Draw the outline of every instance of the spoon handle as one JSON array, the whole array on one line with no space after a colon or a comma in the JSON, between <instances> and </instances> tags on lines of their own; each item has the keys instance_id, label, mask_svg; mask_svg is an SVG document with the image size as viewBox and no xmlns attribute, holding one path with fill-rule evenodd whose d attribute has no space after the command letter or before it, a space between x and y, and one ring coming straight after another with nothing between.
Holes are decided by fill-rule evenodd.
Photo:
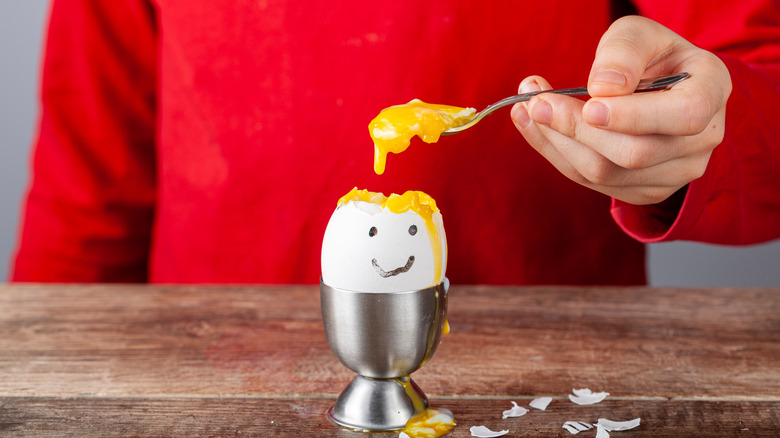
<instances>
[{"instance_id":1,"label":"spoon handle","mask_svg":"<svg viewBox=\"0 0 780 438\"><path fill-rule=\"evenodd\" d=\"M544 93L550 93L573 96L583 96L588 95L587 87L579 87L575 88L559 89L532 92L520 94L508 97L488 106L482 111L478 113L468 122L462 125L451 128L443 132L442 135L449 135L457 133L469 128L494 111L505 106L527 101L537 95ZM640 80L634 92L643 92L664 89L668 88L685 79L690 76L687 72L650 78Z\"/></svg>"}]
</instances>

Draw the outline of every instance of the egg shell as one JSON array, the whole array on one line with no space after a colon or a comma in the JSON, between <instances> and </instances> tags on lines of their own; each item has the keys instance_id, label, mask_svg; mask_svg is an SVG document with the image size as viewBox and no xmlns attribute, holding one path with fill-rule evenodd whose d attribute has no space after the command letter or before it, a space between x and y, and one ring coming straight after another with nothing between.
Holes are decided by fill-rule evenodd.
<instances>
[{"instance_id":1,"label":"egg shell","mask_svg":"<svg viewBox=\"0 0 780 438\"><path fill-rule=\"evenodd\" d=\"M436 277L433 251L425 220L411 209L402 213L394 213L376 204L362 201L351 201L335 209L327 226L323 240L321 262L323 282L331 287L362 292L398 292L424 289L442 282L445 276L447 255L445 235L441 213L433 213L433 224L439 235L442 248L441 272ZM404 267L410 262L410 256L414 257L408 270L387 276L382 275ZM409 231L411 226L417 227L413 236ZM372 226L377 232L371 234Z\"/></svg>"}]
</instances>

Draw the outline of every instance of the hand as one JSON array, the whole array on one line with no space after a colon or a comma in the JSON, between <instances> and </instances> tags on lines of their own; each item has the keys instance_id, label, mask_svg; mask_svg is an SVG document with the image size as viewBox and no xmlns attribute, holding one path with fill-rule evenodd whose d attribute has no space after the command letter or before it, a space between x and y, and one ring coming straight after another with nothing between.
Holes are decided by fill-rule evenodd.
<instances>
[{"instance_id":1,"label":"hand","mask_svg":"<svg viewBox=\"0 0 780 438\"><path fill-rule=\"evenodd\" d=\"M588 82L590 98L587 102L571 97L552 94L543 94L513 107L511 115L516 127L530 144L562 173L574 181L622 201L638 205L659 203L704 173L712 151L723 140L726 102L731 91L731 80L726 66L714 54L698 48L670 30L651 20L633 16L616 20L603 36L599 44ZM692 76L667 91L631 94L641 78L683 72L689 72ZM530 76L521 83L520 92L551 89L550 84L540 76Z\"/></svg>"}]
</instances>

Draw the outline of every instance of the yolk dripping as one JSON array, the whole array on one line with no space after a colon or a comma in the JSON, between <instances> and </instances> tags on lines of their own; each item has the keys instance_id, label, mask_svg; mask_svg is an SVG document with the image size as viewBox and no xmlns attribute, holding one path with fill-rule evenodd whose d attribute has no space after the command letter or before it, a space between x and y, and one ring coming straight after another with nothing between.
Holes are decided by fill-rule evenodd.
<instances>
[{"instance_id":1,"label":"yolk dripping","mask_svg":"<svg viewBox=\"0 0 780 438\"><path fill-rule=\"evenodd\" d=\"M380 193L354 188L340 199L337 205L343 205L350 201L360 201L374 203L396 214L402 213L410 210L418 214L425 223L433 253L434 267L434 277L433 284L437 284L443 271L442 260L443 242L437 227L434 223L433 215L439 211L433 198L421 191L407 191L402 195L392 194L387 197Z\"/></svg>"},{"instance_id":2,"label":"yolk dripping","mask_svg":"<svg viewBox=\"0 0 780 438\"><path fill-rule=\"evenodd\" d=\"M431 407L424 409L424 406L416 405L414 407L416 411L422 411L421 413L410 418L406 424L402 431L406 433L410 438L438 438L450 432L457 425L452 412L446 409ZM401 384L412 400L417 400L416 393L408 376L405 376L394 380Z\"/></svg>"},{"instance_id":3,"label":"yolk dripping","mask_svg":"<svg viewBox=\"0 0 780 438\"><path fill-rule=\"evenodd\" d=\"M387 152L400 153L409 147L411 138L416 135L426 142L431 143L437 142L441 134L447 129L467 123L476 113L475 109L436 104L431 104L415 99L406 104L394 106L384 109L369 125L369 132L375 144L374 169L377 174L384 174Z\"/></svg>"}]
</instances>

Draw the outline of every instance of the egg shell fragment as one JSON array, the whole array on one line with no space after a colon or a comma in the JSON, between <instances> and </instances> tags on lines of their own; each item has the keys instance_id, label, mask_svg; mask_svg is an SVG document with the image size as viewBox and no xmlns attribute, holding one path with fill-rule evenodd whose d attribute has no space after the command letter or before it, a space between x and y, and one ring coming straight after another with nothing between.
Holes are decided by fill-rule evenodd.
<instances>
[{"instance_id":1,"label":"egg shell fragment","mask_svg":"<svg viewBox=\"0 0 780 438\"><path fill-rule=\"evenodd\" d=\"M573 389L572 392L574 393L568 396L571 401L576 404L581 405L589 405L598 403L604 400L610 394L607 392L601 392L593 393L588 387L583 389Z\"/></svg>"},{"instance_id":2,"label":"egg shell fragment","mask_svg":"<svg viewBox=\"0 0 780 438\"><path fill-rule=\"evenodd\" d=\"M575 435L583 431L589 430L595 427L590 423L574 421L567 421L561 426L571 434Z\"/></svg>"},{"instance_id":3,"label":"egg shell fragment","mask_svg":"<svg viewBox=\"0 0 780 438\"><path fill-rule=\"evenodd\" d=\"M526 408L519 406L516 402L512 401L510 402L514 405L511 409L503 411L502 415L502 419L513 418L522 416L529 412Z\"/></svg>"},{"instance_id":4,"label":"egg shell fragment","mask_svg":"<svg viewBox=\"0 0 780 438\"><path fill-rule=\"evenodd\" d=\"M623 431L632 429L638 427L640 424L641 418L636 418L631 420L625 421L614 421L602 418L599 418L597 422L597 426L601 426L608 431Z\"/></svg>"},{"instance_id":5,"label":"egg shell fragment","mask_svg":"<svg viewBox=\"0 0 780 438\"><path fill-rule=\"evenodd\" d=\"M490 438L502 436L508 434L510 430L493 431L488 428L484 426L473 426L469 429L472 436L480 438Z\"/></svg>"},{"instance_id":6,"label":"egg shell fragment","mask_svg":"<svg viewBox=\"0 0 780 438\"><path fill-rule=\"evenodd\" d=\"M529 404L530 407L540 410L545 410L552 401L552 397L540 397L532 400Z\"/></svg>"}]
</instances>

